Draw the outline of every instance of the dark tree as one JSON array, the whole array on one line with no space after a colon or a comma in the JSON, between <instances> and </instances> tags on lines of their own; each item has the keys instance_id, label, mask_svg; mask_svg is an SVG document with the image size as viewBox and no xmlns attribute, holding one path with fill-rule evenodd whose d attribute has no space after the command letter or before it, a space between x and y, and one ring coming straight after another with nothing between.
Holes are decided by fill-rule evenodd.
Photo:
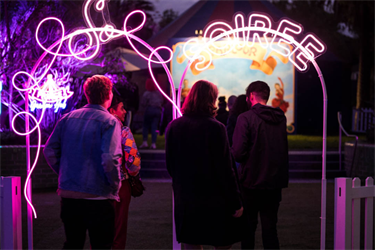
<instances>
[{"instance_id":1,"label":"dark tree","mask_svg":"<svg viewBox=\"0 0 375 250\"><path fill-rule=\"evenodd\" d=\"M159 25L160 29L162 29L177 18L178 16L178 12L177 12L172 9L166 9L168 10L164 10L162 15L161 18L161 22L160 20Z\"/></svg>"}]
</instances>

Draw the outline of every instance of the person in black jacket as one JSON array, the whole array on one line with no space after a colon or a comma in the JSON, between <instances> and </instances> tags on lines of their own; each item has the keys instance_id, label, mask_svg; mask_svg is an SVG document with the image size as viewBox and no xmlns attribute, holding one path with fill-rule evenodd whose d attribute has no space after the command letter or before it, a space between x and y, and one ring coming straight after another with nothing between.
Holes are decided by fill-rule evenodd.
<instances>
[{"instance_id":1,"label":"person in black jacket","mask_svg":"<svg viewBox=\"0 0 375 250\"><path fill-rule=\"evenodd\" d=\"M243 208L237 183L232 163L229 145L224 125L217 121L214 117L216 108L215 104L218 93L217 87L208 81L200 80L194 84L185 100L182 110L183 116L171 122L166 129L166 164L173 183L175 221L177 241L183 243L186 249L202 249L202 245L212 245L216 248L227 249L234 243L242 240L241 216Z\"/></svg>"},{"instance_id":2,"label":"person in black jacket","mask_svg":"<svg viewBox=\"0 0 375 250\"><path fill-rule=\"evenodd\" d=\"M277 214L281 197L281 189L288 187L288 146L286 130L286 118L283 111L279 108L274 108L266 105L270 94L270 88L265 82L257 81L250 84L246 91L247 100L252 106L250 110L242 114L238 118L233 137L232 153L236 161L240 163L239 172L239 179L244 206L244 214L247 221L246 236L241 245L242 249L254 249L254 241L257 224L258 213L260 213L262 228L262 235L263 245L265 249L279 249L279 244L276 227L277 221Z\"/></svg>"}]
</instances>

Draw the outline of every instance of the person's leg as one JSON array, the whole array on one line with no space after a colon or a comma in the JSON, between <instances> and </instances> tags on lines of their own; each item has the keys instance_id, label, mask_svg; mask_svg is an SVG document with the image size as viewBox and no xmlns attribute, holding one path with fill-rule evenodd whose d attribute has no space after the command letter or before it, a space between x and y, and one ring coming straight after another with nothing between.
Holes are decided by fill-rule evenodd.
<instances>
[{"instance_id":1,"label":"person's leg","mask_svg":"<svg viewBox=\"0 0 375 250\"><path fill-rule=\"evenodd\" d=\"M90 242L92 249L111 249L113 242L114 237L115 213L113 204L113 200L86 200L87 219Z\"/></svg>"},{"instance_id":2,"label":"person's leg","mask_svg":"<svg viewBox=\"0 0 375 250\"><path fill-rule=\"evenodd\" d=\"M128 180L123 180L122 183L119 193L120 198L121 202L114 201L115 215L115 235L113 244L112 249L125 249L127 236L128 211L131 198L131 191L130 184Z\"/></svg>"},{"instance_id":3,"label":"person's leg","mask_svg":"<svg viewBox=\"0 0 375 250\"><path fill-rule=\"evenodd\" d=\"M140 148L143 148L148 147L148 142L147 144L148 138L148 136L149 130L151 126L150 108L151 107L147 107L145 111L143 123L142 133L143 137L143 142Z\"/></svg>"},{"instance_id":4,"label":"person's leg","mask_svg":"<svg viewBox=\"0 0 375 250\"><path fill-rule=\"evenodd\" d=\"M154 145L155 145L157 137L157 132L159 120L160 120L161 112L160 108L156 107L153 107L153 112L151 124L152 143Z\"/></svg>"},{"instance_id":5,"label":"person's leg","mask_svg":"<svg viewBox=\"0 0 375 250\"><path fill-rule=\"evenodd\" d=\"M203 250L203 249L202 245L193 245L191 244L183 243L184 245L184 249L187 250L197 250L195 249Z\"/></svg>"},{"instance_id":6,"label":"person's leg","mask_svg":"<svg viewBox=\"0 0 375 250\"><path fill-rule=\"evenodd\" d=\"M241 249L254 249L255 245L255 234L258 222L258 213L259 209L256 198L255 192L256 191L247 189L243 189L242 194L244 210L243 216L245 216L246 221L246 225L245 229L246 233L246 237L241 242Z\"/></svg>"},{"instance_id":7,"label":"person's leg","mask_svg":"<svg viewBox=\"0 0 375 250\"><path fill-rule=\"evenodd\" d=\"M277 190L266 190L270 192L266 196L267 201L264 202L260 210L260 214L262 229L262 238L264 249L280 249L278 237L277 232L277 225L278 217L277 215L281 198L281 190L279 189Z\"/></svg>"},{"instance_id":8,"label":"person's leg","mask_svg":"<svg viewBox=\"0 0 375 250\"><path fill-rule=\"evenodd\" d=\"M66 238L66 240L63 246L63 249L83 249L85 241L86 235L86 231L87 229L85 223L81 204L82 200L76 199L71 199L61 198L61 212L60 216L64 225L64 229Z\"/></svg>"}]
</instances>

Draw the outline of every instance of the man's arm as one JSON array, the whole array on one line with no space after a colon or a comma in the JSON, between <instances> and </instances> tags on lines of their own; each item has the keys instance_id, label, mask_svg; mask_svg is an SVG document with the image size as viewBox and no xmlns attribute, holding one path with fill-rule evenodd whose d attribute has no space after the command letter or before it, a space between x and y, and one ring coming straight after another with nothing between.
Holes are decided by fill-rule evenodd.
<instances>
[{"instance_id":1,"label":"man's arm","mask_svg":"<svg viewBox=\"0 0 375 250\"><path fill-rule=\"evenodd\" d=\"M242 163L243 162L247 160L250 148L249 141L249 136L250 132L249 129L248 122L245 116L241 115L240 115L237 120L236 126L234 130L233 139L232 150L232 154L236 162Z\"/></svg>"},{"instance_id":2,"label":"man's arm","mask_svg":"<svg viewBox=\"0 0 375 250\"><path fill-rule=\"evenodd\" d=\"M116 122L109 123L103 132L101 150L102 148L102 164L106 178L110 185L114 189L119 189L120 181L120 171L122 154L121 139L121 128L119 122L115 121Z\"/></svg>"},{"instance_id":3,"label":"man's arm","mask_svg":"<svg viewBox=\"0 0 375 250\"><path fill-rule=\"evenodd\" d=\"M48 164L56 174L59 174L60 165L61 151L61 129L62 125L61 118L56 125L52 133L46 143L43 152L46 160Z\"/></svg>"}]
</instances>

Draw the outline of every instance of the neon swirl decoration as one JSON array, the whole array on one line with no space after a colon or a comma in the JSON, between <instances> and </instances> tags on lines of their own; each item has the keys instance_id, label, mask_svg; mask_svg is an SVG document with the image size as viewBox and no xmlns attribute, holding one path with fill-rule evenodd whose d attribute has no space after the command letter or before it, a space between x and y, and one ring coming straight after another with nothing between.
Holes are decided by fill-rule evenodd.
<instances>
[{"instance_id":1,"label":"neon swirl decoration","mask_svg":"<svg viewBox=\"0 0 375 250\"><path fill-rule=\"evenodd\" d=\"M52 76L47 76L51 68L57 57L72 57L84 61L90 60L98 56L102 44L110 42L112 40L125 37L133 49L144 59L148 62L150 69L150 73L161 93L171 102L175 104L175 94L171 98L163 92L156 80L153 72L151 68L151 63L162 64L168 76L171 86L173 86L173 82L171 74L166 64L172 59L173 53L171 49L164 46L154 49L144 41L133 34L144 26L146 19L145 13L139 10L132 11L125 19L122 30L116 29L110 21L103 19L104 23L102 27L96 27L89 14L90 8L94 2L96 11L108 12L107 0L86 0L83 5L83 16L87 27L76 30L69 34L65 34L65 29L62 21L54 17L48 17L42 20L37 27L35 37L38 45L45 51L37 61L30 73L24 71L20 71L15 74L12 79L12 83L16 90L30 93L31 106L33 106L33 102L37 101L41 103L40 107L42 111L38 121L33 114L27 111L17 113L12 120L12 126L15 132L19 135L25 136L32 133L36 130L38 131L38 141L36 157L27 175L24 190L24 195L27 202L33 212L34 218L37 218L37 213L27 193L27 188L32 173L35 168L40 153L41 137L40 124L44 116L46 108L51 106L52 102L56 107L66 105L66 99L70 97L73 93L67 88L57 88ZM58 40L48 47L44 45L39 37L39 31L43 24L51 21L56 22L60 25L61 31L61 36ZM27 115L37 124L27 132L19 132L14 125L16 118L21 115ZM74 39L83 35L87 37L88 43L84 49L80 50L74 50ZM143 17L141 24L134 28L128 30L127 21L134 15L140 15ZM40 76L36 77L35 73L42 61L48 54L53 56L52 58ZM137 41L149 50L151 54L148 58L140 52L135 46L133 41ZM167 50L171 56L165 61L158 53L161 50ZM64 42L68 45L69 54L60 52ZM45 83L42 87L38 87L43 80ZM178 108L178 115L182 115ZM175 108L179 107L174 104ZM25 82L24 78L28 79Z\"/></svg>"},{"instance_id":2,"label":"neon swirl decoration","mask_svg":"<svg viewBox=\"0 0 375 250\"><path fill-rule=\"evenodd\" d=\"M325 46L314 34L308 34L301 42L297 42L294 37L302 33L302 26L290 20L282 19L276 29L271 28L275 25L268 16L259 13L250 15L248 21L248 26L245 26L245 18L241 13L234 16L235 28L224 22L214 22L205 28L203 39L194 38L189 40L184 46L183 51L189 62L181 78L177 97L175 91L171 91L171 97L162 90L153 73L152 64L161 64L167 75L171 89L174 89L174 83L167 65L171 60L173 56L172 50L165 46L154 48L133 34L142 29L146 21L146 15L143 11L137 10L133 11L125 18L122 29L116 29L109 19L108 0L86 0L83 5L83 17L87 27L76 30L69 34L65 34L64 24L56 17L48 17L42 20L37 27L35 36L38 44L44 51L29 74L24 71L17 72L13 77L12 83L17 90L31 92L30 99L41 103L42 113L38 120L28 111L17 113L12 120L12 127L17 134L24 136L38 130L38 147L36 157L27 176L24 191L25 198L32 209L35 218L37 218L36 211L27 194L26 189L40 153L41 134L39 125L43 118L45 109L53 103L62 103L73 94L67 89L55 88L52 77L47 75L57 57L72 57L84 61L91 60L98 56L102 44L124 37L138 55L148 62L148 66L151 77L161 93L174 106L173 119L182 116L180 109L180 100L183 81L189 67L194 61L199 60L194 67L198 70L205 70L212 60L212 54L221 55L228 53L236 46L251 46L255 42L259 42L263 48L269 47L273 50L289 58L295 67L302 72L307 70L310 62L315 63L315 58L325 52ZM39 31L42 25L49 21L57 22L61 29L61 38L48 47L43 45L39 37ZM15 119L22 114L27 115L35 121L36 125L26 133L18 132L14 126ZM96 27L89 13L94 2L94 8L98 11L103 13L103 27ZM40 76L36 78L35 73L41 62L48 54L53 56L51 60ZM85 36L88 41L86 47L80 50L74 50L74 40L79 36ZM142 19L141 23L135 28L128 29L128 20L135 15L140 15ZM149 56L145 56L134 44L135 40L150 52ZM295 48L291 53L280 44L283 42L290 44ZM165 60L158 53L162 50L166 50L170 56ZM68 45L69 54L60 52L63 43ZM219 40L227 41L223 47L218 47L213 43ZM218 53L210 49L209 45L224 52ZM27 83L20 80L16 81L21 76L28 78ZM45 88L38 86L44 79L47 84ZM188 52L186 44L195 44ZM23 82L24 87L18 87L17 82ZM274 35L271 40L268 35Z\"/></svg>"}]
</instances>

